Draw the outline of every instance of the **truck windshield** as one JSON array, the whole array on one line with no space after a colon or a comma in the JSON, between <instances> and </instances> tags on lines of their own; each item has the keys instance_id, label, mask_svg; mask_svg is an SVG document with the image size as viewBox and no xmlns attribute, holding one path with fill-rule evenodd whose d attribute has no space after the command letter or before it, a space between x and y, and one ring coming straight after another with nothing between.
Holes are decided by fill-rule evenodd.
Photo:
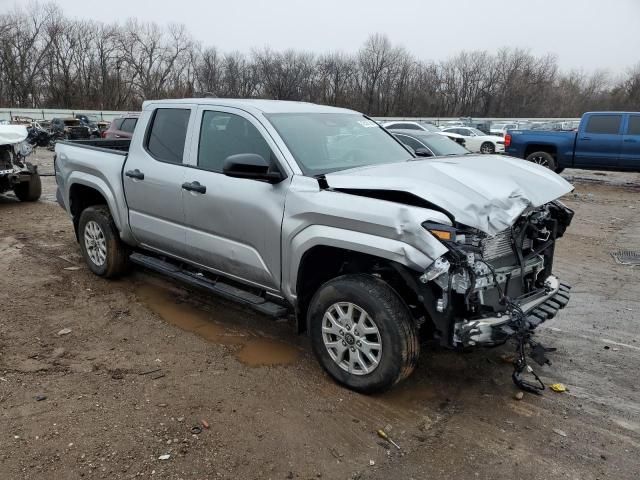
<instances>
[{"instance_id":1,"label":"truck windshield","mask_svg":"<svg viewBox=\"0 0 640 480\"><path fill-rule=\"evenodd\" d=\"M412 159L411 154L389 134L377 124L361 115L346 113L278 113L265 115L281 137L291 152L305 175L311 176L324 174L335 171L369 165L403 162Z\"/></svg>"}]
</instances>

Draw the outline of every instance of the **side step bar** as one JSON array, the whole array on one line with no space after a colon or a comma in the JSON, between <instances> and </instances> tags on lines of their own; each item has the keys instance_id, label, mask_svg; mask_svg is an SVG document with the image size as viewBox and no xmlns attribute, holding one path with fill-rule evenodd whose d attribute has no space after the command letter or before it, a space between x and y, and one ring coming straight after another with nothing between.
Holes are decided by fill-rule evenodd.
<instances>
[{"instance_id":1,"label":"side step bar","mask_svg":"<svg viewBox=\"0 0 640 480\"><path fill-rule=\"evenodd\" d=\"M288 312L288 308L273 302L271 302L260 296L229 284L204 277L183 269L174 264L156 257L145 255L141 253L132 253L129 258L134 263L194 287L213 293L221 297L249 307L263 314L276 318L286 316Z\"/></svg>"}]
</instances>

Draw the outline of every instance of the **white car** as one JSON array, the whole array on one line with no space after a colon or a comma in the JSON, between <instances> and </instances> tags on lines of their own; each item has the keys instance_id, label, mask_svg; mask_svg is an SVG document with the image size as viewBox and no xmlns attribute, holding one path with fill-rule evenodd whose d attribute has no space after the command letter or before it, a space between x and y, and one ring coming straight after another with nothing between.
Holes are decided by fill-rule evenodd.
<instances>
[{"instance_id":1,"label":"white car","mask_svg":"<svg viewBox=\"0 0 640 480\"><path fill-rule=\"evenodd\" d=\"M433 124L425 123L421 123L413 121L390 121L392 122L387 122L382 125L385 129L394 131L397 130L413 130L439 134L447 137L464 147L465 147L465 137L454 132L446 132L441 130Z\"/></svg>"},{"instance_id":2,"label":"white car","mask_svg":"<svg viewBox=\"0 0 640 480\"><path fill-rule=\"evenodd\" d=\"M491 125L490 130L490 134L498 136L504 136L507 130L518 129L518 123L509 123L505 122L503 123L495 123Z\"/></svg>"},{"instance_id":3,"label":"white car","mask_svg":"<svg viewBox=\"0 0 640 480\"><path fill-rule=\"evenodd\" d=\"M447 128L442 131L443 134L454 134L461 135L465 141L465 147L472 152L477 153L504 153L504 138L501 136L491 135L487 135L483 132L475 128L469 127L457 127L453 128Z\"/></svg>"},{"instance_id":4,"label":"white car","mask_svg":"<svg viewBox=\"0 0 640 480\"><path fill-rule=\"evenodd\" d=\"M381 124L385 129L392 130L416 130L425 131L433 133L440 131L435 125L427 123L422 123L414 121L391 121Z\"/></svg>"}]
</instances>

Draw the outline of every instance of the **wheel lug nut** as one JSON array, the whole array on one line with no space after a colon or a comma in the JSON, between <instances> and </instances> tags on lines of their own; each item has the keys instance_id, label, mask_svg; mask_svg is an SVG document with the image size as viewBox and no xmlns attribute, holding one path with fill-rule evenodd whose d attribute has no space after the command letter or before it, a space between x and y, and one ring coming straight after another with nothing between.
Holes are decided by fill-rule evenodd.
<instances>
[{"instance_id":1,"label":"wheel lug nut","mask_svg":"<svg viewBox=\"0 0 640 480\"><path fill-rule=\"evenodd\" d=\"M345 341L342 341L343 346L346 346L347 345Z\"/></svg>"},{"instance_id":2,"label":"wheel lug nut","mask_svg":"<svg viewBox=\"0 0 640 480\"><path fill-rule=\"evenodd\" d=\"M355 352L355 347L351 347L351 351L354 352Z\"/></svg>"}]
</instances>

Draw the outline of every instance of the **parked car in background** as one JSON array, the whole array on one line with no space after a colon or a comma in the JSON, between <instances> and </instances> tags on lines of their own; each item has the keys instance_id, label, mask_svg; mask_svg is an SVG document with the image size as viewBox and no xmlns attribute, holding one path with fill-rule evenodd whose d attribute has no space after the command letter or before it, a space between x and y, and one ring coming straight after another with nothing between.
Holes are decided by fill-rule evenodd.
<instances>
[{"instance_id":1,"label":"parked car in background","mask_svg":"<svg viewBox=\"0 0 640 480\"><path fill-rule=\"evenodd\" d=\"M515 129L519 128L517 123L492 123L489 132L492 135L504 137L507 130Z\"/></svg>"},{"instance_id":2,"label":"parked car in background","mask_svg":"<svg viewBox=\"0 0 640 480\"><path fill-rule=\"evenodd\" d=\"M412 130L393 130L393 135L405 145L411 148L414 153L420 157L435 157L461 155L466 155L472 153L456 142L441 134Z\"/></svg>"},{"instance_id":3,"label":"parked car in background","mask_svg":"<svg viewBox=\"0 0 640 480\"><path fill-rule=\"evenodd\" d=\"M208 98L146 102L131 140L97 140L56 143L57 200L68 211L86 266L99 277L115 277L126 272L129 261L277 318L292 315L300 333L307 332L317 360L336 381L361 393L386 390L410 375L417 363L422 339L456 350L502 344L519 333L520 348L524 351L523 334L552 318L569 302L569 289L552 272L555 244L572 220L573 212L556 200L573 189L569 183L548 170L510 158L487 155L471 155L434 159L417 159L386 130L356 111L301 102Z\"/></svg>"},{"instance_id":4,"label":"parked car in background","mask_svg":"<svg viewBox=\"0 0 640 480\"><path fill-rule=\"evenodd\" d=\"M465 138L461 135L451 132L444 132L439 128L434 125L427 123L423 123L412 121L393 121L384 123L382 126L388 130L396 131L397 130L407 130L422 131L440 134L445 136L465 147Z\"/></svg>"},{"instance_id":5,"label":"parked car in background","mask_svg":"<svg viewBox=\"0 0 640 480\"><path fill-rule=\"evenodd\" d=\"M101 138L101 132L98 125L99 119L96 115L80 114L76 114L75 117L80 121L82 125L88 127L90 134L90 138Z\"/></svg>"},{"instance_id":6,"label":"parked car in background","mask_svg":"<svg viewBox=\"0 0 640 480\"><path fill-rule=\"evenodd\" d=\"M443 130L442 133L454 133L463 136L465 141L465 148L472 152L477 153L489 154L498 153L504 153L504 137L492 135L487 135L483 132L477 129L470 127L455 127L453 128L448 128Z\"/></svg>"},{"instance_id":7,"label":"parked car in background","mask_svg":"<svg viewBox=\"0 0 640 480\"><path fill-rule=\"evenodd\" d=\"M405 130L412 130L431 131L429 127L425 124L414 121L393 121L389 122L386 122L381 125L388 130L396 130L400 129ZM439 128L432 126L437 130Z\"/></svg>"},{"instance_id":8,"label":"parked car in background","mask_svg":"<svg viewBox=\"0 0 640 480\"><path fill-rule=\"evenodd\" d=\"M533 122L530 128L530 130L558 130L559 126L554 122Z\"/></svg>"},{"instance_id":9,"label":"parked car in background","mask_svg":"<svg viewBox=\"0 0 640 480\"><path fill-rule=\"evenodd\" d=\"M106 139L131 139L139 118L139 113L129 113L113 120L107 130L102 133L102 137Z\"/></svg>"},{"instance_id":10,"label":"parked car in background","mask_svg":"<svg viewBox=\"0 0 640 480\"><path fill-rule=\"evenodd\" d=\"M82 139L88 139L92 136L89 127L85 125L77 118L53 118L50 124L50 128L55 137L73 140Z\"/></svg>"},{"instance_id":11,"label":"parked car in background","mask_svg":"<svg viewBox=\"0 0 640 480\"><path fill-rule=\"evenodd\" d=\"M580 123L580 121L568 121L566 122L562 122L561 125L560 129L566 131L577 131L579 127Z\"/></svg>"},{"instance_id":12,"label":"parked car in background","mask_svg":"<svg viewBox=\"0 0 640 480\"><path fill-rule=\"evenodd\" d=\"M442 129L454 127L461 127L466 126L464 122L460 120L456 120L458 121L446 121L441 123L440 125L440 129Z\"/></svg>"},{"instance_id":13,"label":"parked car in background","mask_svg":"<svg viewBox=\"0 0 640 480\"><path fill-rule=\"evenodd\" d=\"M514 130L508 132L505 138L506 153L511 156L519 157L544 166L559 173L565 168L576 168L594 170L640 171L640 112L590 112L584 114L579 123L577 132L565 131Z\"/></svg>"}]
</instances>

